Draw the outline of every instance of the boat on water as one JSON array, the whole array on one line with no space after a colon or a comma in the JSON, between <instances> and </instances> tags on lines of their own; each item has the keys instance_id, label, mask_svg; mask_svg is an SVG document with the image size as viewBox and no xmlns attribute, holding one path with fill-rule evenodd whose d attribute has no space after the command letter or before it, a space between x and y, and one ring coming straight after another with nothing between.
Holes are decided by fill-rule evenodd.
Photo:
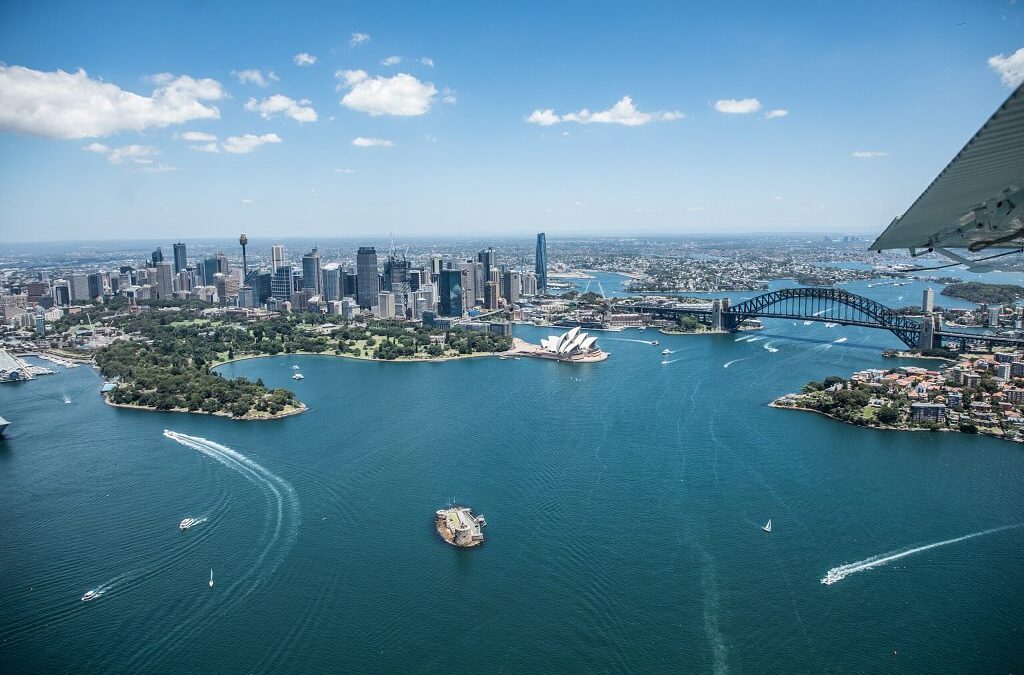
<instances>
[{"instance_id":1,"label":"boat on water","mask_svg":"<svg viewBox=\"0 0 1024 675\"><path fill-rule=\"evenodd\" d=\"M299 370L300 368L300 366L298 365L292 365L292 369L295 370Z\"/></svg>"},{"instance_id":2,"label":"boat on water","mask_svg":"<svg viewBox=\"0 0 1024 675\"><path fill-rule=\"evenodd\" d=\"M650 344L654 346L657 346L661 343L657 340L655 340L650 342Z\"/></svg>"},{"instance_id":3,"label":"boat on water","mask_svg":"<svg viewBox=\"0 0 1024 675\"><path fill-rule=\"evenodd\" d=\"M300 373L296 373L292 375L292 379L296 380L300 380L304 379L304 376Z\"/></svg>"},{"instance_id":4,"label":"boat on water","mask_svg":"<svg viewBox=\"0 0 1024 675\"><path fill-rule=\"evenodd\" d=\"M211 568L210 574L210 578L208 583L209 587L213 588L214 583L213 576L213 569Z\"/></svg>"},{"instance_id":5,"label":"boat on water","mask_svg":"<svg viewBox=\"0 0 1024 675\"><path fill-rule=\"evenodd\" d=\"M766 532L772 532L772 522L770 518L765 525L761 528Z\"/></svg>"},{"instance_id":6,"label":"boat on water","mask_svg":"<svg viewBox=\"0 0 1024 675\"><path fill-rule=\"evenodd\" d=\"M10 424L7 420L2 417L0 417L0 436L2 436L4 432Z\"/></svg>"},{"instance_id":7,"label":"boat on water","mask_svg":"<svg viewBox=\"0 0 1024 675\"><path fill-rule=\"evenodd\" d=\"M672 353L671 350L667 349L665 349L661 351L662 355L668 355Z\"/></svg>"},{"instance_id":8,"label":"boat on water","mask_svg":"<svg viewBox=\"0 0 1024 675\"><path fill-rule=\"evenodd\" d=\"M82 596L81 601L86 602L96 599L100 596L98 589L90 589Z\"/></svg>"},{"instance_id":9,"label":"boat on water","mask_svg":"<svg viewBox=\"0 0 1024 675\"><path fill-rule=\"evenodd\" d=\"M179 530L184 531L188 529L197 523L199 519L191 518L185 518L180 522L179 526Z\"/></svg>"}]
</instances>

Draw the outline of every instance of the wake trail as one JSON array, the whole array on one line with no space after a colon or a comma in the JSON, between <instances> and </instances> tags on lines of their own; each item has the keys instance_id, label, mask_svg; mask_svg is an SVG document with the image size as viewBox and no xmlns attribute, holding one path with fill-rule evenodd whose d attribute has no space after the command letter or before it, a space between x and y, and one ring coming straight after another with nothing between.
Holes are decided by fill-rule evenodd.
<instances>
[{"instance_id":1,"label":"wake trail","mask_svg":"<svg viewBox=\"0 0 1024 675\"><path fill-rule=\"evenodd\" d=\"M841 337L831 341L834 343L843 343L847 341L849 339L846 337Z\"/></svg>"},{"instance_id":2,"label":"wake trail","mask_svg":"<svg viewBox=\"0 0 1024 675\"><path fill-rule=\"evenodd\" d=\"M728 368L732 365L739 362L747 360L752 357L745 357L747 358L736 359L729 361L724 364L723 363L723 368Z\"/></svg>"},{"instance_id":3,"label":"wake trail","mask_svg":"<svg viewBox=\"0 0 1024 675\"><path fill-rule=\"evenodd\" d=\"M672 360L662 360L661 363L662 365L666 365L674 363L679 361L683 359L674 359Z\"/></svg>"},{"instance_id":4,"label":"wake trail","mask_svg":"<svg viewBox=\"0 0 1024 675\"><path fill-rule=\"evenodd\" d=\"M899 552L878 555L859 561L838 566L829 570L821 580L823 585L831 585L840 581L852 574L876 568L909 556L932 549L1003 531L1023 527L1024 523L1020 523L997 527L918 547Z\"/></svg>"}]
</instances>

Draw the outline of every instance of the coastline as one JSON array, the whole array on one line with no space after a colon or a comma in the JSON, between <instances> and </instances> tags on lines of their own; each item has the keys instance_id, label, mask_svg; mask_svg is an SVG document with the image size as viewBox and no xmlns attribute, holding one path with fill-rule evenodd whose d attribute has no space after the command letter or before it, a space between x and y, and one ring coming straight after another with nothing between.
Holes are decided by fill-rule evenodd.
<instances>
[{"instance_id":1,"label":"coastline","mask_svg":"<svg viewBox=\"0 0 1024 675\"><path fill-rule=\"evenodd\" d=\"M108 405L112 407L152 412L163 412L196 414L221 417L237 421L254 421L275 420L300 414L309 410L308 406L300 402L300 406L274 414L256 415L247 415L240 417L235 417L228 413L222 411L210 412L199 410L190 410L183 408L174 408L166 410L162 410L152 407L130 404L120 404L110 401L108 395L101 393L101 399Z\"/></svg>"},{"instance_id":2,"label":"coastline","mask_svg":"<svg viewBox=\"0 0 1024 675\"><path fill-rule=\"evenodd\" d=\"M394 359L380 359L370 356L358 356L350 354L337 354L332 351L319 352L297 351L292 353L265 354L252 354L239 356L233 359L220 362L210 367L211 371L233 362L252 359L301 355L306 356L324 356L364 361L386 363L432 363L482 357L507 356L511 355L511 351L499 352L486 352L422 358L414 357L401 357Z\"/></svg>"},{"instance_id":3,"label":"coastline","mask_svg":"<svg viewBox=\"0 0 1024 675\"><path fill-rule=\"evenodd\" d=\"M1009 441L1005 435L987 433L979 429L977 434L966 434L958 429L946 428L939 428L933 429L914 427L897 427L879 424L875 425L858 425L834 416L826 412L807 407L783 405L777 403L777 398L767 405L773 408L815 413L837 422L867 429L895 432L944 432L978 436L986 436Z\"/></svg>"}]
</instances>

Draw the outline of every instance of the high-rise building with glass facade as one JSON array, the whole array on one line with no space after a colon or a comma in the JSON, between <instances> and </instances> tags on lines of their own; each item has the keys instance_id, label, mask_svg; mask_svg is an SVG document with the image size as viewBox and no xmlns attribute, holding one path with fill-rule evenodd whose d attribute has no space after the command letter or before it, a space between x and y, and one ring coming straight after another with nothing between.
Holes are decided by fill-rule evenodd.
<instances>
[{"instance_id":1,"label":"high-rise building with glass facade","mask_svg":"<svg viewBox=\"0 0 1024 675\"><path fill-rule=\"evenodd\" d=\"M302 259L302 288L310 297L322 294L321 271L321 265L320 256L317 248L313 248L311 252L304 255Z\"/></svg>"},{"instance_id":2,"label":"high-rise building with glass facade","mask_svg":"<svg viewBox=\"0 0 1024 675\"><path fill-rule=\"evenodd\" d=\"M443 316L460 317L464 314L463 293L463 283L464 271L460 269L442 269L439 274L439 286L438 313Z\"/></svg>"},{"instance_id":3,"label":"high-rise building with glass facade","mask_svg":"<svg viewBox=\"0 0 1024 675\"><path fill-rule=\"evenodd\" d=\"M271 263L271 271L276 272L279 267L284 264L285 246L278 244L276 245L272 245L271 250L272 258Z\"/></svg>"},{"instance_id":4,"label":"high-rise building with glass facade","mask_svg":"<svg viewBox=\"0 0 1024 675\"><path fill-rule=\"evenodd\" d=\"M174 269L174 273L177 274L186 269L187 265L186 244L181 242L173 244Z\"/></svg>"},{"instance_id":5,"label":"high-rise building with glass facade","mask_svg":"<svg viewBox=\"0 0 1024 675\"><path fill-rule=\"evenodd\" d=\"M371 309L378 300L377 295L380 289L380 280L377 263L377 255L374 247L359 247L357 254L357 300L361 309Z\"/></svg>"},{"instance_id":6,"label":"high-rise building with glass facade","mask_svg":"<svg viewBox=\"0 0 1024 675\"><path fill-rule=\"evenodd\" d=\"M292 265L280 264L274 272L271 278L271 296L281 302L292 300L293 292Z\"/></svg>"},{"instance_id":7,"label":"high-rise building with glass facade","mask_svg":"<svg viewBox=\"0 0 1024 675\"><path fill-rule=\"evenodd\" d=\"M548 261L547 257L546 236L544 232L537 234L535 266L535 272L537 280L537 288L539 293L546 293L548 281L547 271Z\"/></svg>"}]
</instances>

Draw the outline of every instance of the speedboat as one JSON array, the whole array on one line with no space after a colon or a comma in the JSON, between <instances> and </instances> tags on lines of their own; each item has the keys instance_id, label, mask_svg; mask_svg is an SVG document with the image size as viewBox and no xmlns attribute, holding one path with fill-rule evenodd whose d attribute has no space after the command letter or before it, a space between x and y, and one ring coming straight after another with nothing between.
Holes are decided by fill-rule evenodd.
<instances>
[{"instance_id":1,"label":"speedboat","mask_svg":"<svg viewBox=\"0 0 1024 675\"><path fill-rule=\"evenodd\" d=\"M97 589L91 589L84 594L81 599L84 603L95 599L99 597L100 593Z\"/></svg>"},{"instance_id":2,"label":"speedboat","mask_svg":"<svg viewBox=\"0 0 1024 675\"><path fill-rule=\"evenodd\" d=\"M662 351L662 355L668 355L672 353L671 350L667 349L666 349Z\"/></svg>"},{"instance_id":3,"label":"speedboat","mask_svg":"<svg viewBox=\"0 0 1024 675\"><path fill-rule=\"evenodd\" d=\"M210 574L210 578L208 583L210 588L212 588L214 584L213 575L213 569L211 568Z\"/></svg>"},{"instance_id":4,"label":"speedboat","mask_svg":"<svg viewBox=\"0 0 1024 675\"><path fill-rule=\"evenodd\" d=\"M301 369L300 368L300 366L298 365L292 365L292 369L297 370Z\"/></svg>"},{"instance_id":5,"label":"speedboat","mask_svg":"<svg viewBox=\"0 0 1024 675\"><path fill-rule=\"evenodd\" d=\"M180 522L179 526L179 530L184 531L188 529L197 523L197 519L193 518L185 518Z\"/></svg>"},{"instance_id":6,"label":"speedboat","mask_svg":"<svg viewBox=\"0 0 1024 675\"><path fill-rule=\"evenodd\" d=\"M650 343L650 344L654 346L658 346L660 344L658 340L655 340Z\"/></svg>"},{"instance_id":7,"label":"speedboat","mask_svg":"<svg viewBox=\"0 0 1024 675\"><path fill-rule=\"evenodd\" d=\"M292 379L296 380L300 380L304 379L304 376L300 373L297 373L293 374Z\"/></svg>"}]
</instances>

